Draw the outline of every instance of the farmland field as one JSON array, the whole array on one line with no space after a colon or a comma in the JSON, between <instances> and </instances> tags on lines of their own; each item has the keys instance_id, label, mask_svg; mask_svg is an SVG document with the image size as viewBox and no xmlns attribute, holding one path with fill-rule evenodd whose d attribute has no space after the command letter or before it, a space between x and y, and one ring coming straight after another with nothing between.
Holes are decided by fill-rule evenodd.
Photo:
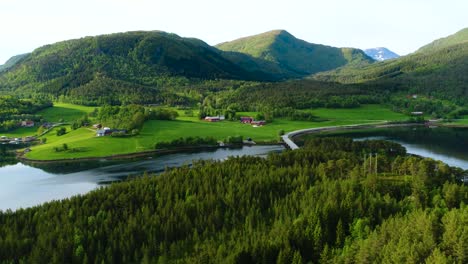
<instances>
[{"instance_id":1,"label":"farmland field","mask_svg":"<svg viewBox=\"0 0 468 264\"><path fill-rule=\"evenodd\" d=\"M174 121L152 120L145 123L139 135L127 138L95 137L95 132L89 128L81 128L71 132L68 126L68 133L61 136L56 136L55 129L43 136L47 138L47 144L34 147L27 157L33 159L55 159L110 156L116 154L124 154L152 150L156 142L167 141L182 137L196 136L203 137L214 137L221 140L231 136L242 136L258 142L275 141L279 138L278 134L281 129L287 132L299 129L328 126L371 123L389 120L406 120L406 116L393 112L388 109L378 105L368 105L355 109L322 109L310 110L321 119L329 120L320 122L300 121L294 121L283 119L277 119L263 127L254 127L235 121L227 121L210 123L200 120L196 117L186 116L181 112L179 118ZM60 151L64 143L68 145L68 151ZM251 112L240 114L253 115L257 113ZM61 117L56 114L56 118Z\"/></svg>"}]
</instances>

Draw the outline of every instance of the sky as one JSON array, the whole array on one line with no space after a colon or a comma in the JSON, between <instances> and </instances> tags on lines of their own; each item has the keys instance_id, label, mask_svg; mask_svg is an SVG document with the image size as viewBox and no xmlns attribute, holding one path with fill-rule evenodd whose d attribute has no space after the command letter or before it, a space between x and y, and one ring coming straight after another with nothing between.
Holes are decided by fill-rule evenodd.
<instances>
[{"instance_id":1,"label":"sky","mask_svg":"<svg viewBox=\"0 0 468 264\"><path fill-rule=\"evenodd\" d=\"M12 56L32 51L41 46L64 40L96 35L139 30L160 30L178 34L184 37L196 37L212 45L223 42L276 29L284 29L297 37L312 43L324 44L339 47L353 47L363 49L377 47L386 47L401 55L405 55L434 40L454 33L468 26L468 0L462 0L280 0L185 0L4 0L0 0L0 65Z\"/></svg>"}]
</instances>

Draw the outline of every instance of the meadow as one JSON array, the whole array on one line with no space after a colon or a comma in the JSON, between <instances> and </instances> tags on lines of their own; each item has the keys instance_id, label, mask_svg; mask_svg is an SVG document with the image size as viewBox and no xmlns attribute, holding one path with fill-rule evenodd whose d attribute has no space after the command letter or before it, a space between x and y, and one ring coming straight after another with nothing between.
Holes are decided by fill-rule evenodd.
<instances>
[{"instance_id":1,"label":"meadow","mask_svg":"<svg viewBox=\"0 0 468 264\"><path fill-rule=\"evenodd\" d=\"M359 108L351 109L321 109L309 110L322 119L329 120L320 122L300 121L294 121L282 119L277 119L263 127L255 127L235 121L227 121L210 123L191 116L186 116L183 111L179 111L179 118L174 121L152 120L145 123L139 135L126 138L102 137L96 137L93 129L83 127L73 131L67 126L67 134L60 136L56 136L57 127L42 137L48 138L46 144L33 147L31 152L26 154L26 157L32 159L45 160L111 156L117 154L125 154L153 150L156 142L167 141L182 137L196 136L203 137L213 137L222 140L230 136L242 136L258 142L276 142L279 138L279 130L287 132L299 129L318 127L371 123L394 120L404 120L408 117L392 111L382 106L376 105L366 105ZM56 119L61 117L55 110L49 110L48 114ZM238 113L242 115L253 115L257 113L251 112L249 113ZM94 108L85 108L81 111L92 111ZM63 144L67 144L68 150L63 150ZM62 105L58 107L72 107ZM74 111L67 110L68 114Z\"/></svg>"},{"instance_id":2,"label":"meadow","mask_svg":"<svg viewBox=\"0 0 468 264\"><path fill-rule=\"evenodd\" d=\"M54 103L53 107L45 109L37 113L38 115L42 115L43 118L49 122L72 122L80 118L89 113L93 112L96 107L83 106L79 105L63 103Z\"/></svg>"}]
</instances>

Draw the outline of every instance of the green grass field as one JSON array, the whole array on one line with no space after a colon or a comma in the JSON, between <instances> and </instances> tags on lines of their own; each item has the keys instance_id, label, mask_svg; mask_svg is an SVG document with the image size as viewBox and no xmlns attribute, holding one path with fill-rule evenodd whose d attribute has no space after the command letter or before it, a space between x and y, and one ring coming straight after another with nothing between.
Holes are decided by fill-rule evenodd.
<instances>
[{"instance_id":1,"label":"green grass field","mask_svg":"<svg viewBox=\"0 0 468 264\"><path fill-rule=\"evenodd\" d=\"M40 111L37 114L42 116L45 121L50 122L60 122L58 121L67 122L71 122L77 120L87 114L92 112L96 107L90 107L78 105L62 103L54 103L54 106ZM38 128L37 126L29 128L22 127L6 133L0 133L0 136L15 137L19 137L32 136L36 135Z\"/></svg>"},{"instance_id":2,"label":"green grass field","mask_svg":"<svg viewBox=\"0 0 468 264\"><path fill-rule=\"evenodd\" d=\"M211 123L199 120L195 117L184 116L183 110L179 112L180 116L176 121L169 121L155 120L146 122L139 136L127 138L95 137L94 129L82 128L73 131L67 126L67 134L60 136L56 136L57 128L44 135L47 139L46 144L33 147L31 152L25 155L29 158L45 160L71 158L94 157L110 156L116 154L122 154L153 150L155 143L162 141L169 141L181 137L197 136L204 137L210 136L221 140L229 136L241 135L245 138L249 137L256 141L274 141L278 139L278 133L281 129L287 132L299 129L328 126L368 123L390 120L404 120L408 117L377 105L368 105L355 109L320 109L310 110L320 118L330 119L326 122L291 121L282 119L277 119L263 127L254 127L235 121L228 121ZM68 145L69 150L56 152L55 148L61 149L64 143ZM56 118L61 118L57 111L49 111L49 114L53 113ZM241 114L250 115L255 115L255 112ZM85 111L92 111L93 108L85 108ZM57 107L63 107L62 103Z\"/></svg>"},{"instance_id":3,"label":"green grass field","mask_svg":"<svg viewBox=\"0 0 468 264\"><path fill-rule=\"evenodd\" d=\"M344 109L333 109L321 108L310 110L309 111L318 117L327 119L332 120L352 120L360 122L389 121L400 120L407 120L409 116L406 116L400 113L394 112L387 108L383 107L380 105L364 105L358 108Z\"/></svg>"},{"instance_id":4,"label":"green grass field","mask_svg":"<svg viewBox=\"0 0 468 264\"><path fill-rule=\"evenodd\" d=\"M50 122L59 122L61 119L64 122L71 122L76 120L93 111L97 107L91 107L71 104L63 103L54 103L54 106L38 112L38 115L42 115L44 119Z\"/></svg>"},{"instance_id":5,"label":"green grass field","mask_svg":"<svg viewBox=\"0 0 468 264\"><path fill-rule=\"evenodd\" d=\"M31 136L35 135L38 129L37 127L22 127L12 131L3 133L1 132L0 131L0 136L15 137L20 137Z\"/></svg>"},{"instance_id":6,"label":"green grass field","mask_svg":"<svg viewBox=\"0 0 468 264\"><path fill-rule=\"evenodd\" d=\"M468 125L468 115L463 116L462 118L458 119L451 123L448 124L451 125Z\"/></svg>"}]
</instances>

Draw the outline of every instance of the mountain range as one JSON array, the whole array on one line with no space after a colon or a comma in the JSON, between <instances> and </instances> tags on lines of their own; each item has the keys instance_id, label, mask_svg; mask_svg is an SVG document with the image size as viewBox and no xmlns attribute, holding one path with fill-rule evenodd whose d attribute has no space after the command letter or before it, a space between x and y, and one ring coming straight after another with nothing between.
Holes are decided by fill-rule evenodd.
<instances>
[{"instance_id":1,"label":"mountain range","mask_svg":"<svg viewBox=\"0 0 468 264\"><path fill-rule=\"evenodd\" d=\"M365 83L383 87L382 89L403 89L440 96L445 96L451 99L459 100L467 97L466 84L468 80L468 29L464 29L451 36L437 40L406 56L380 62L374 61L388 58L386 49L381 48L367 56L363 50L351 48L339 48L311 43L298 39L285 30L276 30L211 46L201 40L193 38L183 38L175 34L158 31L143 31L111 34L65 41L41 47L30 53L13 57L4 65L0 66L0 91L24 94L47 94L55 97L62 96L78 96L85 101L90 96L98 100L102 95L115 93L127 97L142 98L149 102L155 98L151 95L162 91L163 87L177 87L184 84L208 80L233 80L273 82L310 77L319 81L347 83ZM172 97L177 97L181 92L173 92Z\"/></svg>"},{"instance_id":2,"label":"mountain range","mask_svg":"<svg viewBox=\"0 0 468 264\"><path fill-rule=\"evenodd\" d=\"M400 57L399 55L384 47L380 47L376 48L368 49L364 50L365 54L377 61L382 61L386 60L393 59Z\"/></svg>"},{"instance_id":3,"label":"mountain range","mask_svg":"<svg viewBox=\"0 0 468 264\"><path fill-rule=\"evenodd\" d=\"M451 100L464 105L468 100L468 90L466 85L468 82L468 53L468 30L465 29L453 35L435 41L423 47L414 53L397 59L385 61L361 67L350 67L346 66L332 71L318 73L312 77L321 81L347 83L365 83L380 87L383 89L392 89L407 90L413 93L422 93Z\"/></svg>"},{"instance_id":4,"label":"mountain range","mask_svg":"<svg viewBox=\"0 0 468 264\"><path fill-rule=\"evenodd\" d=\"M56 95L67 93L72 89L81 87L93 81L98 76L104 76L108 79L145 86L156 86L159 80L181 76L185 78L210 79L226 79L260 81L274 81L304 77L316 72L333 69L350 64L368 64L373 61L360 50L348 48L342 49L308 43L293 36L285 31L273 31L248 38L248 41L262 44L251 46L243 50L237 50L236 45L245 40L238 40L213 47L198 39L181 37L165 32L153 31L151 32L127 32L65 41L41 47L29 54L21 56L21 59L11 59L7 65L3 66L3 71L0 75L0 90L42 91Z\"/></svg>"}]
</instances>

